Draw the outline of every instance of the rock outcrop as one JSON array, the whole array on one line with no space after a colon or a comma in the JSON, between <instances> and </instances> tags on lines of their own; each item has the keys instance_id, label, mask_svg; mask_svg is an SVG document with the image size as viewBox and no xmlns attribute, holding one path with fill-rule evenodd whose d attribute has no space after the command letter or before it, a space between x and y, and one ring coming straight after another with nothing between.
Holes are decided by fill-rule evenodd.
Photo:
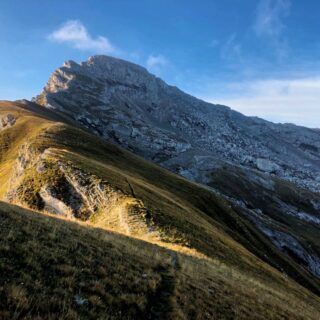
<instances>
[{"instance_id":1,"label":"rock outcrop","mask_svg":"<svg viewBox=\"0 0 320 320\"><path fill-rule=\"evenodd\" d=\"M9 114L5 115L0 117L0 130L7 128L8 128L14 125L16 121L16 119L13 115Z\"/></svg>"},{"instance_id":2,"label":"rock outcrop","mask_svg":"<svg viewBox=\"0 0 320 320\"><path fill-rule=\"evenodd\" d=\"M6 195L6 200L12 203L24 206L40 212L45 212L58 215L73 220L79 220L89 222L100 227L105 227L134 237L147 238L152 241L161 241L160 230L154 223L142 201L118 189L96 176L81 169L56 159L53 149L46 149L41 154L27 145L23 145L14 166L14 173L11 178L9 190Z\"/></svg>"}]
</instances>

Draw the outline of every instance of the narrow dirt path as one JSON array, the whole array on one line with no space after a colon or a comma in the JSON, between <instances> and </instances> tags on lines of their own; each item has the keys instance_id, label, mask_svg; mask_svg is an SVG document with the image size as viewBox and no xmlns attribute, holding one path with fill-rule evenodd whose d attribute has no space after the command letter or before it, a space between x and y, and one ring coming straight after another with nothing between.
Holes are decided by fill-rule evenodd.
<instances>
[{"instance_id":1,"label":"narrow dirt path","mask_svg":"<svg viewBox=\"0 0 320 320\"><path fill-rule=\"evenodd\" d=\"M155 293L151 298L148 304L149 305L147 309L148 319L153 320L160 320L164 319L168 320L175 319L174 313L177 308L176 295L177 274L180 267L179 263L178 254L174 251L170 251L171 261L171 266L167 267L159 267L158 272L160 273L161 279L160 283Z\"/></svg>"}]
</instances>

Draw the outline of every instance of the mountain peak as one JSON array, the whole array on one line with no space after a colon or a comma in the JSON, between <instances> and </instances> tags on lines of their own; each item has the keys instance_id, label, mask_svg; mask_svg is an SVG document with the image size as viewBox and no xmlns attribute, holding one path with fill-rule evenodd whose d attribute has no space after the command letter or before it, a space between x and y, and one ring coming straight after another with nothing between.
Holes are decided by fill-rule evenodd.
<instances>
[{"instance_id":1,"label":"mountain peak","mask_svg":"<svg viewBox=\"0 0 320 320\"><path fill-rule=\"evenodd\" d=\"M110 56L104 55L93 55L88 58L87 61L81 63L82 66L91 66L93 65L99 67L99 68L109 70L113 68L124 67L135 69L138 71L143 72L148 72L145 68L137 64L118 58Z\"/></svg>"},{"instance_id":2,"label":"mountain peak","mask_svg":"<svg viewBox=\"0 0 320 320\"><path fill-rule=\"evenodd\" d=\"M101 55L90 56L87 61L81 63L81 68L84 73L90 75L91 77L98 78L104 80L115 81L120 82L131 85L137 85L146 84L155 81L155 76L151 74L143 67L133 63L120 59L109 56Z\"/></svg>"},{"instance_id":3,"label":"mountain peak","mask_svg":"<svg viewBox=\"0 0 320 320\"><path fill-rule=\"evenodd\" d=\"M78 65L75 61L71 60L68 60L64 62L63 65L64 68L75 68L79 67L79 63Z\"/></svg>"},{"instance_id":4,"label":"mountain peak","mask_svg":"<svg viewBox=\"0 0 320 320\"><path fill-rule=\"evenodd\" d=\"M168 85L160 79L149 73L145 68L130 62L108 56L96 55L79 64L68 60L62 68L58 68L52 75L42 93L35 100L44 106L57 109L67 114L96 134L123 147L197 182L210 184L212 170L226 162L275 175L296 183L300 186L313 190L319 190L320 186L319 164L320 160L320 133L306 128L276 124L257 118L247 117L224 106L210 104L189 95L174 87Z\"/></svg>"},{"instance_id":5,"label":"mountain peak","mask_svg":"<svg viewBox=\"0 0 320 320\"><path fill-rule=\"evenodd\" d=\"M127 90L134 88L138 90L143 91L149 95L156 96L159 89L165 85L163 81L150 73L143 67L127 61L109 56L101 55L96 55L88 58L88 60L79 64L71 60L65 61L62 67L55 70L49 79L42 93L33 100L39 103L51 107L61 109L58 100L50 98L53 93L58 95L74 87L78 88L77 96L82 96L84 91L90 90L90 96L95 99L104 94L109 95L107 91L103 90L103 87L109 87L113 84L118 84L124 91L125 87Z\"/></svg>"}]
</instances>

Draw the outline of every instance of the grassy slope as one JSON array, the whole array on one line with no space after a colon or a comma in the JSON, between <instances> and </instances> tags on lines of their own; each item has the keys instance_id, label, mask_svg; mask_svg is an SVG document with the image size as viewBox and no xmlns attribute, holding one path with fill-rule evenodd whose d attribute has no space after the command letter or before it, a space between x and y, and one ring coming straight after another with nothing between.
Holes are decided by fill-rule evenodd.
<instances>
[{"instance_id":1,"label":"grassy slope","mask_svg":"<svg viewBox=\"0 0 320 320\"><path fill-rule=\"evenodd\" d=\"M252 225L238 215L223 201L205 189L185 180L112 145L107 144L87 133L72 126L57 124L58 116L47 110L40 109L42 114L30 112L24 105L2 103L0 113L12 113L20 118L13 127L0 132L2 150L0 154L1 159L0 178L1 186L0 195L5 193L13 164L18 154L18 147L27 142L33 144L36 149L43 150L49 146L56 158L66 161L107 181L127 194L133 194L144 202L157 224L170 234L178 234L189 247L209 258L203 261L183 255L179 260L188 262L176 268L171 251L117 235L111 242L121 239L122 247L128 259L121 260L122 273L130 272L132 267L130 261L139 261L142 269L145 264L149 268L158 270L154 276L165 280L165 285L171 285L173 275L177 283L181 284L181 297L171 288L174 302L167 301L158 307L163 310L163 304L172 305L175 313L193 318L192 302L198 295L199 314L220 314L220 318L235 314L240 318L247 318L250 313L253 318L265 317L270 318L287 314L287 318L301 317L310 318L318 312L313 307L319 300L255 256L260 251L274 251L275 256L279 255L269 242L260 235ZM73 253L67 256L69 265L75 267L79 262L75 260L96 254L96 260L102 252L107 252L100 236L110 236L110 233L80 227L70 223L24 213L25 220L37 225L37 233L32 237L34 229L30 228L28 232L33 240L33 246L39 246L34 257L42 256L42 262L37 266L34 258L28 257L29 247L21 244L23 237L13 237L11 242L15 249L25 251L22 259L33 260L35 270L44 270L46 266L46 255L50 253L49 247L77 242L89 233L93 240L89 251L75 257ZM22 221L16 213L7 214L14 209L6 207L3 224L19 234ZM113 307L107 298L98 295L103 301L101 310L90 303L86 305L87 310L72 310L85 317L87 312L99 312L109 307L116 313L118 301ZM157 293L161 285L161 280L149 293L145 293L145 301L157 305L156 300L166 300ZM75 308L72 299L79 289L77 282L69 288L67 310ZM298 277L302 277L302 283L316 291L318 287L301 270L297 270ZM63 234L57 243L43 236L52 228ZM134 307L134 315L151 313L150 305L140 302L144 306ZM11 281L14 286L25 273L17 272ZM58 271L55 275L55 282L59 285L63 278ZM5 284L2 289L7 298L11 291ZM19 254L16 262L10 258L2 267L10 266L10 262L19 263ZM30 299L42 299L40 295L32 291ZM87 268L94 273L96 269L95 265L88 262ZM7 302L10 314L16 304ZM117 301L120 295L125 293L120 290L114 293ZM148 259L138 254L149 250ZM169 263L170 267L160 265L162 260ZM291 298L287 302L284 293L288 293ZM185 284L177 275L180 271ZM159 255L159 260L153 258L154 253ZM19 270L24 270L28 266L24 264ZM28 306L26 313L34 312ZM135 252L136 256L131 258L131 252ZM290 316L287 310L294 310ZM117 285L117 280L109 279ZM296 304L299 311L292 306ZM33 106L34 112L38 108ZM311 305L306 307L305 302Z\"/></svg>"},{"instance_id":2,"label":"grassy slope","mask_svg":"<svg viewBox=\"0 0 320 320\"><path fill-rule=\"evenodd\" d=\"M246 268L247 272L254 270L259 274L261 270L261 264L242 247L244 246L262 259L266 259L266 252L268 257L267 262L285 271L315 292L320 293L320 282L303 269L289 260L280 253L258 232L254 226L234 211L230 207L225 201L203 188L144 160L92 136L82 131L69 127L52 127L51 131L43 135L43 141L37 143L47 146L51 146L60 150L57 154L62 158L101 177L125 192L130 193L129 181L134 190L135 195L145 203L151 211L156 222L168 230L184 237L191 247L211 257L217 258L239 267ZM233 181L229 177L228 181Z\"/></svg>"},{"instance_id":3,"label":"grassy slope","mask_svg":"<svg viewBox=\"0 0 320 320\"><path fill-rule=\"evenodd\" d=\"M220 190L229 196L245 201L247 205L253 208L261 208L265 215L273 219L273 223L281 230L292 235L296 238L306 247L313 250L319 257L320 253L320 246L319 227L315 224L304 221L286 214L286 209L278 204L282 202L310 213L317 217L320 213L311 205L312 201L320 202L320 194L313 193L307 190L301 189L286 181L273 177L273 185L274 190L270 190L260 183L249 178L248 175L253 175L240 168L230 166L217 170L212 173L212 186ZM277 265L290 275L294 277L297 273L296 269L292 269L292 264L284 263L277 258ZM319 279L309 279L315 283L319 289ZM263 178L263 174L256 172L257 177ZM301 282L306 282L304 278ZM305 276L309 278L309 274Z\"/></svg>"},{"instance_id":4,"label":"grassy slope","mask_svg":"<svg viewBox=\"0 0 320 320\"><path fill-rule=\"evenodd\" d=\"M319 319L319 299L289 280L282 285L257 280L240 271L220 263L199 259L101 229L96 229L83 224L76 223L36 213L0 202L0 251L1 255L0 268L0 319L36 318L57 319L104 319L108 318L135 319L235 319ZM83 304L76 303L78 298Z\"/></svg>"}]
</instances>

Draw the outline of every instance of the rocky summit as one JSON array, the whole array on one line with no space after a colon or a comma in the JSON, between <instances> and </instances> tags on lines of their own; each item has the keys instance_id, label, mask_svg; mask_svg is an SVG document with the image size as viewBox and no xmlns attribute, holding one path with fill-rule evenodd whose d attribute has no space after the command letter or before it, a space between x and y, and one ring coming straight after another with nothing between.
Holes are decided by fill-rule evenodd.
<instances>
[{"instance_id":1,"label":"rocky summit","mask_svg":"<svg viewBox=\"0 0 320 320\"><path fill-rule=\"evenodd\" d=\"M42 93L34 99L41 105L61 111L108 141L112 141L187 178L210 186L213 171L221 167L226 163L271 174L313 191L318 191L320 187L320 131L289 124L276 124L254 117L247 117L227 107L208 103L185 93L175 87L168 85L142 67L126 61L106 56L94 56L79 64L68 60L63 66L54 71Z\"/></svg>"}]
</instances>

